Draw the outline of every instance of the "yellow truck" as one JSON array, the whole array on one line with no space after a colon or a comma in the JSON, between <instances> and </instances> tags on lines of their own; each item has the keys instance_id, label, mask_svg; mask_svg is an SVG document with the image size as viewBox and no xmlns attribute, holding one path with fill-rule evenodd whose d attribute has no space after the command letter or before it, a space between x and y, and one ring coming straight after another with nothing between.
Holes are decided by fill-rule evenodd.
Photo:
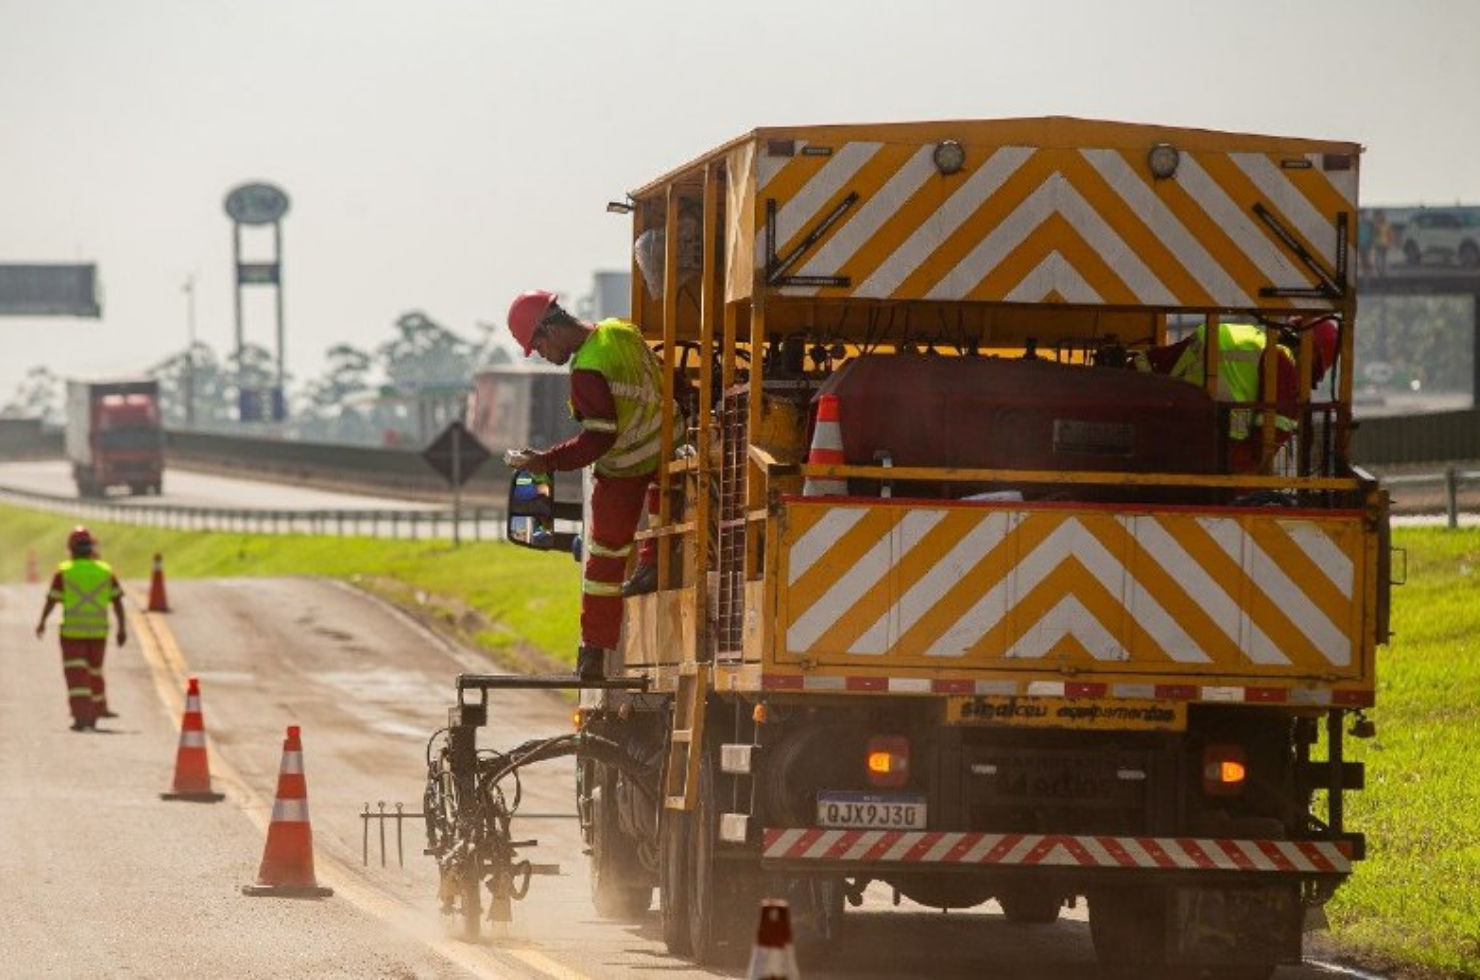
<instances>
[{"instance_id":1,"label":"yellow truck","mask_svg":"<svg viewBox=\"0 0 1480 980\"><path fill-rule=\"evenodd\" d=\"M1191 967L1213 976L1258 977L1300 957L1304 926L1363 857L1364 837L1346 827L1343 802L1364 780L1342 741L1370 734L1376 647L1388 639L1387 495L1349 460L1360 146L1350 143L1061 118L759 128L630 193L634 252L632 314L666 365L668 412L685 416L658 476L662 504L639 535L660 543L658 591L625 599L624 642L608 668L626 687L585 692L579 725L606 753L579 755L578 790L598 911L615 917L645 914L657 888L669 950L707 962L749 938L757 896L782 895L817 939L835 939L871 883L930 908L968 908L995 900L1008 921L1041 924L1086 898L1096 954L1107 970L1133 976ZM1259 395L1236 403L1219 384L1237 351L1200 343L1200 382L1135 369L1139 353L1165 351L1180 335L1219 336L1232 323L1257 333ZM1338 338L1322 364L1313 322Z\"/></svg>"}]
</instances>

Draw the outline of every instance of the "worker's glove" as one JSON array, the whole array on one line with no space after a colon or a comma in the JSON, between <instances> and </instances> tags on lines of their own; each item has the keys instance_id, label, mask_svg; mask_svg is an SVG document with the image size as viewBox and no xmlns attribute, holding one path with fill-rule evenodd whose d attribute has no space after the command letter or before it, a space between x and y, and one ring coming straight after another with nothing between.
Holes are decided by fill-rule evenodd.
<instances>
[{"instance_id":1,"label":"worker's glove","mask_svg":"<svg viewBox=\"0 0 1480 980\"><path fill-rule=\"evenodd\" d=\"M117 645L121 647L127 644L127 633L124 628L120 627L117 632Z\"/></svg>"},{"instance_id":2,"label":"worker's glove","mask_svg":"<svg viewBox=\"0 0 1480 980\"><path fill-rule=\"evenodd\" d=\"M503 458L505 464L514 469L524 469L528 461L534 454L532 450L526 449L512 449L506 451Z\"/></svg>"},{"instance_id":3,"label":"worker's glove","mask_svg":"<svg viewBox=\"0 0 1480 980\"><path fill-rule=\"evenodd\" d=\"M535 472L542 472L547 468L543 454L531 449L508 450L504 456L504 462L513 469Z\"/></svg>"},{"instance_id":4,"label":"worker's glove","mask_svg":"<svg viewBox=\"0 0 1480 980\"><path fill-rule=\"evenodd\" d=\"M39 639L43 638L45 629L45 623L39 623L36 628L35 633L36 637Z\"/></svg>"}]
</instances>

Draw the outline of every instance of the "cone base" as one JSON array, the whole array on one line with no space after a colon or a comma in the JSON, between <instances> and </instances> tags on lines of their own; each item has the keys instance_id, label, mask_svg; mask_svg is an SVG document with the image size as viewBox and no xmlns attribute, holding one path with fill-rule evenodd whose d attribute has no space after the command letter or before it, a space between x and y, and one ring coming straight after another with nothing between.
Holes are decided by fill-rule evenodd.
<instances>
[{"instance_id":1,"label":"cone base","mask_svg":"<svg viewBox=\"0 0 1480 980\"><path fill-rule=\"evenodd\" d=\"M161 800L196 802L208 802L212 803L221 801L225 799L224 793L210 791L180 792L171 791L158 794Z\"/></svg>"},{"instance_id":2,"label":"cone base","mask_svg":"<svg viewBox=\"0 0 1480 980\"><path fill-rule=\"evenodd\" d=\"M323 898L331 897L334 893L332 888L320 886L301 886L243 885L241 890L244 895L255 897Z\"/></svg>"}]
</instances>

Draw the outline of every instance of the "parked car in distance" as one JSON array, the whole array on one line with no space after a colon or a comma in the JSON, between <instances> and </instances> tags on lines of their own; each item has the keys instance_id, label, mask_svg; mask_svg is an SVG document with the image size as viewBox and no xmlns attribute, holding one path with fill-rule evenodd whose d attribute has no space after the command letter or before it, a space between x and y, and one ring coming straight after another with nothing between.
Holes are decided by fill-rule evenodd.
<instances>
[{"instance_id":1,"label":"parked car in distance","mask_svg":"<svg viewBox=\"0 0 1480 980\"><path fill-rule=\"evenodd\" d=\"M1457 263L1465 269L1480 269L1480 210L1468 209L1420 209L1410 215L1404 226L1402 250L1408 265L1419 265L1426 262Z\"/></svg>"}]
</instances>

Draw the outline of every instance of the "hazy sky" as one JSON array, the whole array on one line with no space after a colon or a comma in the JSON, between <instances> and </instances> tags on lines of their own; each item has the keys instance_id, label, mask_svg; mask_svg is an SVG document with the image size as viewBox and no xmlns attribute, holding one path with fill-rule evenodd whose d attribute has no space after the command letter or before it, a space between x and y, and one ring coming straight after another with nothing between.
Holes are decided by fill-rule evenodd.
<instances>
[{"instance_id":1,"label":"hazy sky","mask_svg":"<svg viewBox=\"0 0 1480 980\"><path fill-rule=\"evenodd\" d=\"M341 0L0 0L0 262L97 262L105 293L102 320L0 319L0 403L35 363L69 374L140 372L186 344L186 277L195 276L199 336L224 355L232 346L231 231L221 200L237 183L261 179L285 187L293 202L284 226L288 368L301 381L322 370L324 349L341 340L374 348L400 314L415 308L471 338L479 321L501 322L515 292L543 286L574 296L588 291L593 270L627 267L628 226L603 203L758 125L1064 115L1359 141L1364 145L1363 203L1480 203L1480 3L1475 0L1018 0L662 2L658 0ZM271 291L259 288L248 310L247 339L274 348ZM268 234L247 237L247 259L268 258Z\"/></svg>"}]
</instances>

